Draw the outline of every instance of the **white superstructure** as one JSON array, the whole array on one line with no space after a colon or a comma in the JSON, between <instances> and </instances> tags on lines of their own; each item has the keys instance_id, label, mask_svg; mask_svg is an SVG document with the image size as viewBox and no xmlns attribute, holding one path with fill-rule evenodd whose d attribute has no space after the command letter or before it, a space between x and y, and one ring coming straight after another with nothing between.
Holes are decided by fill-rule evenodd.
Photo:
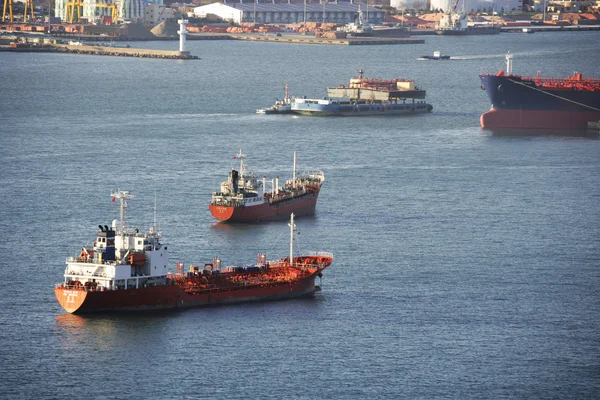
<instances>
[{"instance_id":1,"label":"white superstructure","mask_svg":"<svg viewBox=\"0 0 600 400\"><path fill-rule=\"evenodd\" d=\"M127 200L133 197L130 192L117 190L111 194L114 202L118 198L120 202L120 221L113 220L111 227L99 225L99 230L92 248L83 247L79 256L67 258L64 279L64 286L84 286L92 290L115 290L145 287L165 284L167 276L168 256L167 247L160 242L161 235L156 228L156 222L147 233L142 233L137 229L129 229L126 223L125 216L127 208Z\"/></svg>"}]
</instances>

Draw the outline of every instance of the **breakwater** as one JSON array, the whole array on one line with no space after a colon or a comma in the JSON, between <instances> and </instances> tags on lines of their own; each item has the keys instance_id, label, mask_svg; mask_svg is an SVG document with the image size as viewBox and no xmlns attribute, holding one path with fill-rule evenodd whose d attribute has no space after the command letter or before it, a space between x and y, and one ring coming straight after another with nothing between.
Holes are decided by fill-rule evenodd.
<instances>
[{"instance_id":1,"label":"breakwater","mask_svg":"<svg viewBox=\"0 0 600 400\"><path fill-rule=\"evenodd\" d=\"M145 49L126 47L99 46L81 45L71 44L67 45L63 44L45 44L41 45L24 43L18 43L17 45L5 46L0 47L0 51L29 52L48 52L93 55L130 57L169 59L183 59L185 60L200 59L196 56L192 55L188 52Z\"/></svg>"}]
</instances>

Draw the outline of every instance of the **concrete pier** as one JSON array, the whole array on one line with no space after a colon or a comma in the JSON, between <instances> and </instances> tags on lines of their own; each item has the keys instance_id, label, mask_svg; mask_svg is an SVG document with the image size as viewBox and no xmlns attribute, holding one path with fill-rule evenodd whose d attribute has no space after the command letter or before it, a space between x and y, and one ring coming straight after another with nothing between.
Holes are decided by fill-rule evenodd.
<instances>
[{"instance_id":1,"label":"concrete pier","mask_svg":"<svg viewBox=\"0 0 600 400\"><path fill-rule=\"evenodd\" d=\"M20 43L17 47L4 46L0 47L0 51L29 52L48 52L95 55L131 57L148 58L173 59L182 59L186 60L199 59L197 56L190 55L190 52L170 51L120 47L100 46L78 45L52 44L37 45Z\"/></svg>"},{"instance_id":2,"label":"concrete pier","mask_svg":"<svg viewBox=\"0 0 600 400\"><path fill-rule=\"evenodd\" d=\"M295 35L285 34L281 36L269 35L258 35L246 34L242 35L230 34L233 39L241 40L258 41L284 43L309 44L345 45L374 45L397 44L421 44L425 42L424 39L408 38L393 38L371 37L352 37L341 39L319 38L312 36Z\"/></svg>"}]
</instances>

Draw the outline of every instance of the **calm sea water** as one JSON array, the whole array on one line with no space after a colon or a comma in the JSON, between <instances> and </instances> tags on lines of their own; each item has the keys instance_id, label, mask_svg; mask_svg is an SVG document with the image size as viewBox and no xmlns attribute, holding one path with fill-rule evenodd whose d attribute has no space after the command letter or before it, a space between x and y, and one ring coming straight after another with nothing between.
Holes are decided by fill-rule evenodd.
<instances>
[{"instance_id":1,"label":"calm sea water","mask_svg":"<svg viewBox=\"0 0 600 400\"><path fill-rule=\"evenodd\" d=\"M591 399L600 397L600 142L597 138L548 132L502 135L480 130L478 118L490 105L476 75L503 68L505 51L513 52L515 73L566 76L576 71L600 77L600 34L591 32L454 38L427 37L422 45L347 47L200 41L188 43L200 61L174 61L45 54L0 54L1 93L0 210L0 398L191 398L413 398L558 398ZM298 220L300 250L332 251L335 263L323 274L322 291L313 299L200 309L176 313L82 317L65 314L53 297L53 286L62 280L65 258L91 242L97 225L119 217L108 193L118 185L136 194L129 209L130 223L145 229L152 224L155 195L158 203L158 222L171 251L171 260L199 264L219 255L226 264L253 262L260 251L277 258L287 252L286 222L249 226L217 225L208 212L210 193L219 187L240 148L249 155L249 165L260 174L290 176L293 150L298 152L299 169L322 169L327 175L315 216ZM256 115L254 111L282 97L286 82L294 95L324 96L326 87L345 83L362 68L368 77L413 79L427 90L433 113L411 117L318 118ZM417 61L418 56L440 50L459 59L446 62ZM135 44L175 50L175 41Z\"/></svg>"}]
</instances>

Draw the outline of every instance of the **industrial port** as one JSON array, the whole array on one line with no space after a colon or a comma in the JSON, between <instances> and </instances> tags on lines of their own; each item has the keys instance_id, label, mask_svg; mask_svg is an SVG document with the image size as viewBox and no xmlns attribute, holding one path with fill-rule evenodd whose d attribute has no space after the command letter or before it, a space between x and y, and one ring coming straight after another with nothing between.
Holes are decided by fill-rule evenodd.
<instances>
[{"instance_id":1,"label":"industrial port","mask_svg":"<svg viewBox=\"0 0 600 400\"><path fill-rule=\"evenodd\" d=\"M343 45L421 44L425 42L424 36L434 34L446 14L457 13L459 0L449 1L446 12L406 13L402 10L390 11L390 7L352 1L343 1L311 3L304 2L268 3L258 2L214 3L196 7L175 3L170 6L159 4L146 4L140 0L118 0L111 3L56 0L45 8L34 0L13 4L13 0L4 0L2 19L0 26L0 51L35 52L48 52L173 59L199 59L185 48L186 40L237 40L302 44ZM471 12L468 17L469 30L474 27L497 26L497 33L532 33L544 31L575 31L600 30L600 15L597 10L588 8L585 13L549 12L554 8L547 7L543 13L499 13ZM179 50L152 50L131 48L130 41L179 40ZM463 10L465 25L467 20Z\"/></svg>"}]
</instances>

